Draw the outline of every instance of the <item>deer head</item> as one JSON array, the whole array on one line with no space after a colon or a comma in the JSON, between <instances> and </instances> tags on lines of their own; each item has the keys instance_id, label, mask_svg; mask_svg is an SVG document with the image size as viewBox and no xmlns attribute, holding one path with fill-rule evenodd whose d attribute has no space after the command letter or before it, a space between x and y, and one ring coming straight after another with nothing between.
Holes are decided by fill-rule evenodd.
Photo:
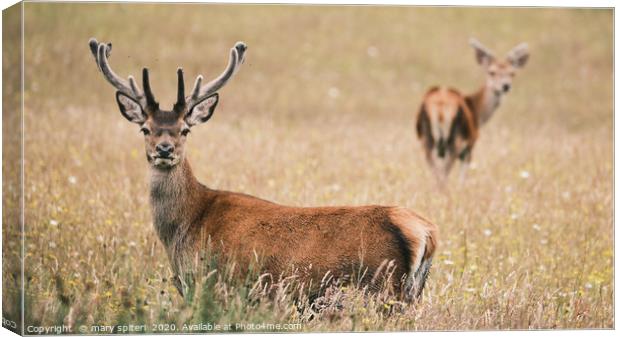
<instances>
[{"instance_id":1,"label":"deer head","mask_svg":"<svg viewBox=\"0 0 620 337\"><path fill-rule=\"evenodd\" d=\"M475 49L477 63L481 65L486 72L486 85L491 88L497 96L507 93L511 88L512 82L517 69L524 67L529 57L528 44L522 43L513 48L504 59L496 59L492 52L473 37L470 41L470 45Z\"/></svg>"},{"instance_id":2,"label":"deer head","mask_svg":"<svg viewBox=\"0 0 620 337\"><path fill-rule=\"evenodd\" d=\"M186 96L183 71L180 67L177 71L178 79L177 100L174 104L172 110L161 110L150 87L148 68L142 68L142 82L143 92L137 85L133 77L129 76L127 81L119 77L111 68L108 60L112 47L111 43L98 43L96 39L90 38L89 45L98 67L108 82L117 89L116 98L121 114L130 122L138 124L145 138L145 147L147 160L154 168L164 170L172 168L182 161L184 157L184 145L191 128L210 119L217 105L219 97L217 91L225 85L239 69L243 62L247 46L242 42L237 42L230 52L229 63L223 73L213 80L203 85L203 77L199 75L190 94Z\"/></svg>"}]
</instances>

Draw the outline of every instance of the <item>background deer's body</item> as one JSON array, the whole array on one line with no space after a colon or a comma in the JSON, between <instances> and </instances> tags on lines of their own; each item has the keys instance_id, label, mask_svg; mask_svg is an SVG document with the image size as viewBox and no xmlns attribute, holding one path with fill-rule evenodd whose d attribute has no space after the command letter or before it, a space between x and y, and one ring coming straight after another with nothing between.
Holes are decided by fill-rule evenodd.
<instances>
[{"instance_id":1,"label":"background deer's body","mask_svg":"<svg viewBox=\"0 0 620 337\"><path fill-rule=\"evenodd\" d=\"M510 89L515 70L524 66L529 56L527 44L520 44L508 53L506 60L497 60L489 50L473 38L470 43L476 51L477 62L486 70L487 79L484 85L477 91L469 95L464 95L455 89L443 87L432 87L425 95L417 116L416 129L417 135L422 143L427 161L438 179L442 184L447 177L456 159L460 160L462 164L461 179L463 179L467 166L471 160L472 150L477 139L481 125L487 122L499 106L502 96L507 93Z\"/></svg>"},{"instance_id":2,"label":"background deer's body","mask_svg":"<svg viewBox=\"0 0 620 337\"><path fill-rule=\"evenodd\" d=\"M469 160L478 134L478 120L459 92L452 88L440 87L433 87L426 93L418 115L416 126L417 135L421 139L426 158L436 176L440 179L448 173L457 157L463 160Z\"/></svg>"},{"instance_id":3,"label":"background deer's body","mask_svg":"<svg viewBox=\"0 0 620 337\"><path fill-rule=\"evenodd\" d=\"M143 69L143 93L131 76L128 82L114 74L108 63L111 46L92 39L89 43L99 69L108 81L118 89L116 96L121 114L130 121L140 125L145 137L146 153L151 172L150 195L154 224L159 237L165 247L175 275L175 284L183 296L186 292L186 284L192 280L201 253L210 244L217 254L232 258L243 266L239 270L243 272L248 264L258 256L263 262L262 268L276 279L282 274L289 272L292 265L302 271L302 280L318 284L327 272L337 278L345 278L362 268L368 268L361 283L367 283L391 261L393 268L391 281L393 288L407 299L419 296L423 288L437 243L437 227L411 211L402 208L377 206L304 208L283 206L243 194L210 189L196 181L185 154L184 144L191 127L205 122L211 117L219 99L217 92L238 70L244 59L246 44L238 43L232 48L228 67L219 77L203 86L199 75L190 96L185 96L183 72L178 70L178 90L177 101L171 111L161 110L152 93L147 68Z\"/></svg>"}]
</instances>

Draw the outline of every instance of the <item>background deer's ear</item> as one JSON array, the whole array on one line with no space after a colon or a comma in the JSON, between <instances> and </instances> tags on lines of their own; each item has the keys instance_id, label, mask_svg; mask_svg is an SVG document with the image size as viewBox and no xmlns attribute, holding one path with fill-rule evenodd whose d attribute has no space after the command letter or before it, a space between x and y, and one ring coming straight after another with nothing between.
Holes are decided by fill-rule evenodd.
<instances>
[{"instance_id":1,"label":"background deer's ear","mask_svg":"<svg viewBox=\"0 0 620 337\"><path fill-rule=\"evenodd\" d=\"M126 95L120 91L117 91L116 95L116 99L121 113L125 118L131 122L139 124L143 123L147 117L142 108L141 105L132 98Z\"/></svg>"},{"instance_id":2,"label":"background deer's ear","mask_svg":"<svg viewBox=\"0 0 620 337\"><path fill-rule=\"evenodd\" d=\"M529 51L527 43L521 43L515 47L509 52L507 56L507 60L516 68L522 68L527 62L529 58Z\"/></svg>"},{"instance_id":3,"label":"background deer's ear","mask_svg":"<svg viewBox=\"0 0 620 337\"><path fill-rule=\"evenodd\" d=\"M470 45L474 48L477 61L479 65L486 67L491 64L491 63L495 58L492 52L478 41L472 37L470 40Z\"/></svg>"},{"instance_id":4,"label":"background deer's ear","mask_svg":"<svg viewBox=\"0 0 620 337\"><path fill-rule=\"evenodd\" d=\"M190 126L193 126L207 121L211 118L219 100L219 96L216 92L215 94L208 96L195 104L190 108L188 113L185 118L186 123Z\"/></svg>"}]
</instances>

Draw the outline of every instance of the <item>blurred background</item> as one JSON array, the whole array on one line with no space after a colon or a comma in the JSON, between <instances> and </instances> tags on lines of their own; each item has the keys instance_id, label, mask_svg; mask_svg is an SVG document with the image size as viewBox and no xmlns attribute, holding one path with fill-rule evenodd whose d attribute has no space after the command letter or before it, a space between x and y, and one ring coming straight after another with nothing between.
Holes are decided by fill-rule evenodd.
<instances>
[{"instance_id":1,"label":"blurred background","mask_svg":"<svg viewBox=\"0 0 620 337\"><path fill-rule=\"evenodd\" d=\"M99 73L87 44L90 37L113 44L110 65L121 77L139 76L142 67L150 67L152 88L163 109L171 108L176 92L176 67L183 66L188 87L199 74L212 79L227 65L229 49L239 40L249 44L245 65L220 94L220 102L211 121L192 130L187 152L197 178L209 187L236 191L295 206L384 204L408 206L440 225L442 240L422 309L406 324L393 318L377 318L358 325L354 329L435 329L613 327L612 123L613 117L613 10L604 9L258 5L25 3L25 68L26 242L30 320L47 323L63 321L76 303L95 312L94 322L115 322L114 304L123 301L117 289L123 289L167 312L162 319L176 321L183 301L165 280L170 274L165 254L152 228L147 191L148 172L138 128L120 116L112 88ZM532 56L490 122L483 127L473 155L473 168L466 183L441 194L427 167L414 132L415 117L425 90L434 84L450 85L468 94L483 85L484 74L467 42L474 36L501 57L519 42L528 42ZM350 330L351 316L343 313L334 321L315 320L305 324L306 330Z\"/></svg>"}]
</instances>

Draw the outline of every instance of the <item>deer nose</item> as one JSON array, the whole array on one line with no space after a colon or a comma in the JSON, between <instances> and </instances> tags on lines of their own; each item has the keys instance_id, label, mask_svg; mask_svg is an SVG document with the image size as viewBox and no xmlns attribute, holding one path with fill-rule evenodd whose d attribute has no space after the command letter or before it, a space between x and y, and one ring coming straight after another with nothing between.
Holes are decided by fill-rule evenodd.
<instances>
[{"instance_id":1,"label":"deer nose","mask_svg":"<svg viewBox=\"0 0 620 337\"><path fill-rule=\"evenodd\" d=\"M504 92L508 92L509 91L511 87L510 84L503 84L503 87L502 88Z\"/></svg>"},{"instance_id":2,"label":"deer nose","mask_svg":"<svg viewBox=\"0 0 620 337\"><path fill-rule=\"evenodd\" d=\"M163 143L161 143L156 146L156 150L158 154L159 155L163 157L167 157L174 151L174 147L171 143L165 142Z\"/></svg>"}]
</instances>

